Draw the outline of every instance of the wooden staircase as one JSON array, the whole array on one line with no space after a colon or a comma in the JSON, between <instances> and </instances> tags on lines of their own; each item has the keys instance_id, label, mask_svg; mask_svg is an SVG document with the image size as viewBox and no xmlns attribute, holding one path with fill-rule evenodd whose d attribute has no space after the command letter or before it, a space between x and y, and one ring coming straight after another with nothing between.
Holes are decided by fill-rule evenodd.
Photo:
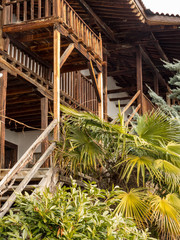
<instances>
[{"instance_id":1,"label":"wooden staircase","mask_svg":"<svg viewBox=\"0 0 180 240\"><path fill-rule=\"evenodd\" d=\"M45 187L49 187L50 179L52 176L52 169L40 169L40 168L53 152L57 144L53 142L47 149L44 153L34 165L32 168L27 169L26 166L32 159L34 152L37 148L48 135L55 127L57 124L57 119L54 119L50 124L37 139L17 162L12 169L8 170L1 170L0 193L0 199L2 207L0 209L0 215L1 219L8 211L13 204L16 198L16 194L22 193L25 190L30 192L35 189L40 188L40 190Z\"/></svg>"}]
</instances>

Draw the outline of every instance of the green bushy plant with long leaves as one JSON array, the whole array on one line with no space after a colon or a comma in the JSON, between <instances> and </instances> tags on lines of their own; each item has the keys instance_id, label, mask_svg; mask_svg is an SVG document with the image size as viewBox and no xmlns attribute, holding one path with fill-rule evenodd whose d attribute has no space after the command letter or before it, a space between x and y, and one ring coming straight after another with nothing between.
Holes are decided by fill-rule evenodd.
<instances>
[{"instance_id":1,"label":"green bushy plant with long leaves","mask_svg":"<svg viewBox=\"0 0 180 240\"><path fill-rule=\"evenodd\" d=\"M174 203L179 202L180 180L180 129L176 122L160 110L137 117L137 122L132 124L132 128L126 127L123 117L120 112L117 118L113 123L104 122L96 116L90 113L80 112L61 105L61 109L64 113L62 122L61 139L57 153L57 160L61 167L65 167L70 169L75 172L80 171L87 173L97 172L99 166L103 166L105 173L109 173L110 178L115 172L116 178L120 179L119 186L126 190L118 196L119 204L116 209L116 212L133 218L139 226L148 226L155 225L160 236L164 236L174 239L180 237L180 213L178 205ZM135 187L144 187L140 190ZM136 181L133 180L136 175Z\"/></svg>"},{"instance_id":2,"label":"green bushy plant with long leaves","mask_svg":"<svg viewBox=\"0 0 180 240\"><path fill-rule=\"evenodd\" d=\"M57 239L76 240L117 240L121 239L132 240L150 240L149 233L145 231L138 230L136 226L132 220L123 218L121 214L114 214L112 206L116 204L117 199L113 197L119 195L120 190L115 188L111 191L99 189L95 184L85 184L85 189L83 190L77 187L76 183L72 180L72 187L58 187L54 195L47 190L43 194L37 193L34 195L18 196L16 203L16 207L9 212L11 213L0 220L0 239L3 240L9 239L24 240L32 239L30 240L53 240Z\"/></svg>"}]
</instances>

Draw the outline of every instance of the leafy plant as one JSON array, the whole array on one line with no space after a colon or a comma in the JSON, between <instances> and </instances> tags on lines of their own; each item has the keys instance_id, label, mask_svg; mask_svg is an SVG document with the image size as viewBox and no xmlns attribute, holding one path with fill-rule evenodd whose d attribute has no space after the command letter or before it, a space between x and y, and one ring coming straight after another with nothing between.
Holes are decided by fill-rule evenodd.
<instances>
[{"instance_id":1,"label":"leafy plant","mask_svg":"<svg viewBox=\"0 0 180 240\"><path fill-rule=\"evenodd\" d=\"M42 195L38 193L35 195L18 196L15 208L11 210L9 215L0 220L0 239L14 239L49 240L57 239L88 240L104 240L126 239L133 240L137 239L140 240L151 239L147 231L138 230L132 220L123 218L121 214L114 214L112 207L116 201L115 195L119 194L119 189L114 188L112 191L107 191L99 189L95 184L86 184L84 191L77 187L74 181L72 181L72 187L58 187L56 192L53 196L47 189Z\"/></svg>"}]
</instances>

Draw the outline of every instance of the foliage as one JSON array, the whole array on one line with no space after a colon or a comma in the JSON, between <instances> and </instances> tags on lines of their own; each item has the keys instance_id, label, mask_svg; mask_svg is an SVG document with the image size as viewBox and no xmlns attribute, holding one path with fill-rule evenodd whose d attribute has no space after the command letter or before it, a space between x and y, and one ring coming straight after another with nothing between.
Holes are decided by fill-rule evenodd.
<instances>
[{"instance_id":1,"label":"foliage","mask_svg":"<svg viewBox=\"0 0 180 240\"><path fill-rule=\"evenodd\" d=\"M101 174L101 185L104 179L109 179L109 187L113 183L118 184L122 189L117 197L117 206L115 212L120 213L125 217L131 217L135 220L139 227L152 225L156 227L160 235L172 238L176 238L180 236L180 219L178 210L176 205L170 201L169 197L176 192L179 200L180 186L180 129L176 121L160 110L137 117L137 121L133 123L131 128L126 127L123 116L119 113L117 119L111 123L105 122L101 120L96 116L90 113L80 112L61 105L61 110L64 112L62 124L61 139L57 153L57 161L61 167L69 169L75 172L80 171L95 175ZM86 135L86 141L83 140L83 135ZM140 186L145 190L135 188ZM81 156L83 151L86 157ZM100 169L104 169L102 175ZM90 144L92 148L86 146ZM177 214L173 214L174 209ZM146 188L149 183L150 187Z\"/></svg>"},{"instance_id":2,"label":"foliage","mask_svg":"<svg viewBox=\"0 0 180 240\"><path fill-rule=\"evenodd\" d=\"M115 188L111 191L100 190L95 184L86 184L85 190L82 190L76 186L75 182L72 180L72 187L59 187L54 195L47 190L42 194L38 193L34 195L19 196L16 204L16 208L11 210L9 215L0 220L0 239L29 239L34 240L47 239L51 240L56 239L69 239L104 240L126 239L133 240L137 239L140 240L151 239L146 231L140 231L130 219L126 219L118 214L114 215L112 209L112 205L114 205L116 200L115 200L114 196L118 194L119 190Z\"/></svg>"}]
</instances>

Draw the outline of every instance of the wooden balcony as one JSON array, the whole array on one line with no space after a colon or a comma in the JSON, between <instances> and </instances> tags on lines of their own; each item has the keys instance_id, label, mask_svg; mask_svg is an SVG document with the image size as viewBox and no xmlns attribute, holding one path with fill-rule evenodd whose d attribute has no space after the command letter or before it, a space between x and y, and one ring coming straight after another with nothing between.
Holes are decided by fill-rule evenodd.
<instances>
[{"instance_id":1,"label":"wooden balcony","mask_svg":"<svg viewBox=\"0 0 180 240\"><path fill-rule=\"evenodd\" d=\"M76 39L78 43L82 44L86 49L89 52L98 60L102 60L102 43L101 36L97 36L89 27L80 17L68 3L66 0L18 0L14 1L10 0L5 0L3 7L3 28L4 32L17 32L22 30L22 26L24 26L23 31L31 30L37 28L37 26L46 27L52 26L56 23L60 23L68 32L70 34Z\"/></svg>"}]
</instances>

